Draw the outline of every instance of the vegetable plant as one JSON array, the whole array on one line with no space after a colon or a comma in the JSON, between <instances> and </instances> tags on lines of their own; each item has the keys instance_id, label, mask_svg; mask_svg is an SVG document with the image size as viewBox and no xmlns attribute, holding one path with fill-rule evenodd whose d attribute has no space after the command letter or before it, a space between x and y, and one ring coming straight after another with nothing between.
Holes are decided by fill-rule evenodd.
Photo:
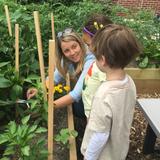
<instances>
[{"instance_id":1,"label":"vegetable plant","mask_svg":"<svg viewBox=\"0 0 160 160\"><path fill-rule=\"evenodd\" d=\"M77 131L73 130L69 130L68 128L64 128L60 130L59 135L58 133L55 137L55 141L59 142L61 144L65 147L69 147L69 139L72 138L76 138L78 134Z\"/></svg>"},{"instance_id":2,"label":"vegetable plant","mask_svg":"<svg viewBox=\"0 0 160 160\"><path fill-rule=\"evenodd\" d=\"M8 159L8 160L13 158L16 157L17 159L30 160L35 158L36 159L42 159L42 156L44 159L44 156L47 157L47 153L45 147L44 148L45 142L44 144L45 140L40 134L44 133L47 131L46 129L42 127L38 127L38 125L30 125L29 123L30 115L28 115L21 120L21 124L16 124L15 121L12 121L8 123L4 132L0 134L0 145L5 144L6 146L6 148L3 154L3 158ZM37 151L33 154L32 155L33 150L35 150ZM32 140L36 139L36 141L35 142ZM40 137L36 137L39 135Z\"/></svg>"}]
</instances>

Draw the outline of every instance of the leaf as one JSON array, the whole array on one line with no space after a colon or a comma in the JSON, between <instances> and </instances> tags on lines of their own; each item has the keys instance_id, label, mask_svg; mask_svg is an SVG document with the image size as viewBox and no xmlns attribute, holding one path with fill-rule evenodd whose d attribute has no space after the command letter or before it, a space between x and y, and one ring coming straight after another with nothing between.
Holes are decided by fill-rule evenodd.
<instances>
[{"instance_id":1,"label":"leaf","mask_svg":"<svg viewBox=\"0 0 160 160\"><path fill-rule=\"evenodd\" d=\"M3 106L15 104L15 101L6 101L0 100L0 106Z\"/></svg>"},{"instance_id":2,"label":"leaf","mask_svg":"<svg viewBox=\"0 0 160 160\"><path fill-rule=\"evenodd\" d=\"M35 80L40 79L40 76L35 75L31 74L33 75L30 75L27 77L28 78L23 81L31 80Z\"/></svg>"},{"instance_id":3,"label":"leaf","mask_svg":"<svg viewBox=\"0 0 160 160\"><path fill-rule=\"evenodd\" d=\"M22 132L22 127L19 125L17 130L18 136L19 138L21 136Z\"/></svg>"},{"instance_id":4,"label":"leaf","mask_svg":"<svg viewBox=\"0 0 160 160\"><path fill-rule=\"evenodd\" d=\"M60 140L61 142L61 136L59 135L55 135L55 141L59 142Z\"/></svg>"},{"instance_id":5,"label":"leaf","mask_svg":"<svg viewBox=\"0 0 160 160\"><path fill-rule=\"evenodd\" d=\"M0 135L0 144L2 144L8 141L8 136L4 135Z\"/></svg>"},{"instance_id":6,"label":"leaf","mask_svg":"<svg viewBox=\"0 0 160 160\"><path fill-rule=\"evenodd\" d=\"M30 127L28 133L31 133L35 131L37 127L37 125L34 125Z\"/></svg>"},{"instance_id":7,"label":"leaf","mask_svg":"<svg viewBox=\"0 0 160 160\"><path fill-rule=\"evenodd\" d=\"M78 132L74 130L73 130L70 132L73 137L77 137L78 136Z\"/></svg>"},{"instance_id":8,"label":"leaf","mask_svg":"<svg viewBox=\"0 0 160 160\"><path fill-rule=\"evenodd\" d=\"M63 129L61 129L60 134L63 135L69 134L69 129L67 128Z\"/></svg>"},{"instance_id":9,"label":"leaf","mask_svg":"<svg viewBox=\"0 0 160 160\"><path fill-rule=\"evenodd\" d=\"M0 64L0 68L10 63L11 62L1 62Z\"/></svg>"},{"instance_id":10,"label":"leaf","mask_svg":"<svg viewBox=\"0 0 160 160\"><path fill-rule=\"evenodd\" d=\"M7 79L3 77L0 77L0 88L7 88L11 86L12 84L12 82Z\"/></svg>"},{"instance_id":11,"label":"leaf","mask_svg":"<svg viewBox=\"0 0 160 160\"><path fill-rule=\"evenodd\" d=\"M11 160L9 158L5 157L4 157L0 159L1 160Z\"/></svg>"},{"instance_id":12,"label":"leaf","mask_svg":"<svg viewBox=\"0 0 160 160\"><path fill-rule=\"evenodd\" d=\"M10 121L10 125L9 129L12 135L16 132L17 127L15 122L13 120L11 123Z\"/></svg>"},{"instance_id":13,"label":"leaf","mask_svg":"<svg viewBox=\"0 0 160 160\"><path fill-rule=\"evenodd\" d=\"M31 109L34 109L36 105L37 103L38 105L38 100L32 100L31 103Z\"/></svg>"},{"instance_id":14,"label":"leaf","mask_svg":"<svg viewBox=\"0 0 160 160\"><path fill-rule=\"evenodd\" d=\"M3 155L5 156L9 155L13 155L14 153L14 147L13 146L9 146L9 148L8 146Z\"/></svg>"},{"instance_id":15,"label":"leaf","mask_svg":"<svg viewBox=\"0 0 160 160\"><path fill-rule=\"evenodd\" d=\"M21 148L21 150L23 154L23 155L28 156L29 156L30 147L28 146L24 146L26 147Z\"/></svg>"},{"instance_id":16,"label":"leaf","mask_svg":"<svg viewBox=\"0 0 160 160\"><path fill-rule=\"evenodd\" d=\"M23 126L25 124L27 124L28 120L29 122L30 116L29 114L28 116L24 117L21 122L22 122Z\"/></svg>"},{"instance_id":17,"label":"leaf","mask_svg":"<svg viewBox=\"0 0 160 160\"><path fill-rule=\"evenodd\" d=\"M42 133L47 132L47 129L42 127L40 127L34 132L37 133Z\"/></svg>"},{"instance_id":18,"label":"leaf","mask_svg":"<svg viewBox=\"0 0 160 160\"><path fill-rule=\"evenodd\" d=\"M26 134L27 136L29 125L25 125L21 126L22 128L22 132L21 137L25 137Z\"/></svg>"},{"instance_id":19,"label":"leaf","mask_svg":"<svg viewBox=\"0 0 160 160\"><path fill-rule=\"evenodd\" d=\"M11 89L11 95L10 95L12 100L14 101L15 100L16 102L17 99L22 97L23 89L20 85L15 84Z\"/></svg>"},{"instance_id":20,"label":"leaf","mask_svg":"<svg viewBox=\"0 0 160 160\"><path fill-rule=\"evenodd\" d=\"M139 63L139 67L142 68L146 68L148 64L149 60L147 56Z\"/></svg>"}]
</instances>

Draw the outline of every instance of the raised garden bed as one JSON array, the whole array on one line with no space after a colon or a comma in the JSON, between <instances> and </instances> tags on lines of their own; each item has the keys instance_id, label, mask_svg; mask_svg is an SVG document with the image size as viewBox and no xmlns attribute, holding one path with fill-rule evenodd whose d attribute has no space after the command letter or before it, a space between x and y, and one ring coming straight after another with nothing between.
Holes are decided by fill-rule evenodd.
<instances>
[{"instance_id":1,"label":"raised garden bed","mask_svg":"<svg viewBox=\"0 0 160 160\"><path fill-rule=\"evenodd\" d=\"M160 93L160 68L149 68L145 69L133 68L127 68L125 69L129 75L133 78L137 88L137 93L142 93L140 94L145 93L143 94L148 93L152 94L156 93Z\"/></svg>"}]
</instances>

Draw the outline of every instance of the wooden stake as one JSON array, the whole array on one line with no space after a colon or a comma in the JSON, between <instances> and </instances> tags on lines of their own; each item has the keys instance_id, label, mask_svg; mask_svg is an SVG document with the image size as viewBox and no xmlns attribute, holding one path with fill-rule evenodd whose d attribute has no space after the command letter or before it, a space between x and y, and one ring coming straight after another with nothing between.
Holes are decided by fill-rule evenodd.
<instances>
[{"instance_id":1,"label":"wooden stake","mask_svg":"<svg viewBox=\"0 0 160 160\"><path fill-rule=\"evenodd\" d=\"M54 60L55 52L55 40L49 40L49 82L48 99L48 151L49 153L48 160L53 160L53 133L54 117L54 111L53 98L54 100L53 96L54 82L54 75L53 77L54 71L54 62L55 58Z\"/></svg>"},{"instance_id":2,"label":"wooden stake","mask_svg":"<svg viewBox=\"0 0 160 160\"><path fill-rule=\"evenodd\" d=\"M70 147L69 154L69 159L72 160L77 160L76 147L76 145L75 138L73 138L69 140ZM67 107L68 117L68 129L70 130L74 130L74 125L73 120L74 122L73 116L72 105L68 105ZM69 74L67 74L67 79L66 80L67 84L66 82L67 86L71 87L70 86L70 81Z\"/></svg>"},{"instance_id":3,"label":"wooden stake","mask_svg":"<svg viewBox=\"0 0 160 160\"><path fill-rule=\"evenodd\" d=\"M52 12L51 15L51 23L52 35L52 39L55 40L55 36L54 25L54 17Z\"/></svg>"},{"instance_id":4,"label":"wooden stake","mask_svg":"<svg viewBox=\"0 0 160 160\"><path fill-rule=\"evenodd\" d=\"M15 24L15 69L18 73L19 71L19 24Z\"/></svg>"},{"instance_id":5,"label":"wooden stake","mask_svg":"<svg viewBox=\"0 0 160 160\"><path fill-rule=\"evenodd\" d=\"M12 32L10 19L9 10L7 5L4 6L5 10L6 16L8 27L9 35L12 36Z\"/></svg>"},{"instance_id":6,"label":"wooden stake","mask_svg":"<svg viewBox=\"0 0 160 160\"><path fill-rule=\"evenodd\" d=\"M46 92L47 93L46 91L45 78L44 65L43 56L42 43L40 30L39 15L38 11L34 11L34 16L35 28L37 41L38 49L39 60L40 68L41 77L42 83L44 94L44 99L47 100L47 96Z\"/></svg>"}]
</instances>

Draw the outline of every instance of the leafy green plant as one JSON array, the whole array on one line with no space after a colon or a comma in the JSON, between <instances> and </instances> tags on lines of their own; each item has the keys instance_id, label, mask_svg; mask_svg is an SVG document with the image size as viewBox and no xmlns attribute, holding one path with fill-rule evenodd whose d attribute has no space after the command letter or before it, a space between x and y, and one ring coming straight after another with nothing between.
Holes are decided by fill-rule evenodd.
<instances>
[{"instance_id":1,"label":"leafy green plant","mask_svg":"<svg viewBox=\"0 0 160 160\"><path fill-rule=\"evenodd\" d=\"M6 146L6 148L3 154L3 158L12 158L15 156L20 159L28 160L36 158L34 159L36 159L42 155L42 156L47 155L46 149L44 147L44 140L46 139L38 138L37 139L38 142L36 142L34 143L33 139L35 139L37 135L39 135L47 131L45 128L39 127L36 125L30 125L29 123L30 115L25 117L21 120L21 124L18 125L14 122L16 121L12 121L6 126L6 130L0 136L0 145L3 144L7 145ZM37 152L35 153L34 154L35 157L34 158L32 152L35 151ZM40 148L42 149L40 150L36 150ZM43 144L43 149L42 147Z\"/></svg>"},{"instance_id":2,"label":"leafy green plant","mask_svg":"<svg viewBox=\"0 0 160 160\"><path fill-rule=\"evenodd\" d=\"M137 59L137 63L140 68L145 68L149 67L159 68L160 64L159 60L160 58L160 42L159 44L160 38L160 29L159 25L160 23L157 21L155 21L155 15L153 11L147 10L140 10L132 11L131 9L127 9L121 6L117 5L113 5L112 9L111 18L115 23L120 24L127 26L133 30L136 34L137 37L141 43L143 47L143 52Z\"/></svg>"},{"instance_id":3,"label":"leafy green plant","mask_svg":"<svg viewBox=\"0 0 160 160\"><path fill-rule=\"evenodd\" d=\"M55 141L59 142L61 144L66 147L69 147L69 140L70 138L74 138L77 137L78 134L77 131L73 130L70 130L67 128L64 129L64 128L60 130L60 133L55 136Z\"/></svg>"},{"instance_id":4,"label":"leafy green plant","mask_svg":"<svg viewBox=\"0 0 160 160\"><path fill-rule=\"evenodd\" d=\"M32 75L28 76L25 80L26 83L30 83L29 84L28 88L33 87L37 89L37 94L32 99L28 100L28 103L30 107L25 111L25 114L30 114L32 118L34 118L37 124L39 123L43 123L44 126L46 126L47 119L48 115L48 106L47 102L44 98L43 87L42 88L42 83L39 76L35 75Z\"/></svg>"}]
</instances>

